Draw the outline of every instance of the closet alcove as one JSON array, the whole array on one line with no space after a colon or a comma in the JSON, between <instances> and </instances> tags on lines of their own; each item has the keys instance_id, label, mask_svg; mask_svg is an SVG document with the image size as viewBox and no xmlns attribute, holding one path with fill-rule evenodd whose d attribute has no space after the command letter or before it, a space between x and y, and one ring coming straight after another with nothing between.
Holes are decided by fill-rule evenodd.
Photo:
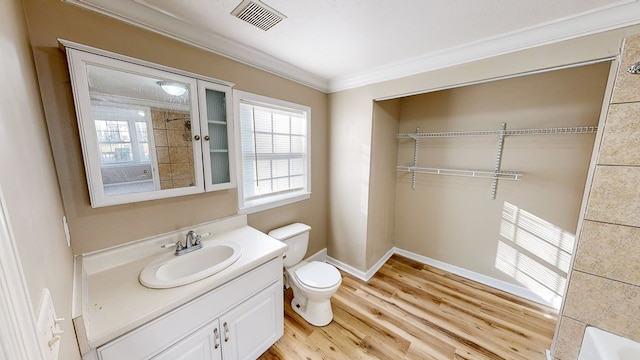
<instances>
[{"instance_id":1,"label":"closet alcove","mask_svg":"<svg viewBox=\"0 0 640 360\"><path fill-rule=\"evenodd\" d=\"M395 203L389 205L394 218L394 247L501 282L524 288L541 302L558 308L561 303L576 236L594 145L598 138L598 128L611 70L611 60L586 65L574 66L392 99L374 103L372 153L372 181L377 172L375 154L383 153L381 146L390 154L397 154L395 178ZM433 169L495 169L498 161L500 169L517 171L520 176L514 181L500 180L495 183L491 177L457 176L443 176L435 171L413 174L411 166ZM563 128L592 130L550 134L522 134L518 136L505 136L498 155L499 136L467 136L470 132L499 131L503 122L507 130ZM420 133L461 133L466 136L436 136L416 139L402 134L415 133L417 128ZM387 139L390 127L395 127L395 139Z\"/></svg>"}]
</instances>

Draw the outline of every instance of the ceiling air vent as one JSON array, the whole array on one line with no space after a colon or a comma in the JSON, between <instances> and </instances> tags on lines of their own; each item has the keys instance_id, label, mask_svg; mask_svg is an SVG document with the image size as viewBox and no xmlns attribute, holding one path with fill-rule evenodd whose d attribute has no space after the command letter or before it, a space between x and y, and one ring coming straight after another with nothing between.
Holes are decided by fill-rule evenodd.
<instances>
[{"instance_id":1,"label":"ceiling air vent","mask_svg":"<svg viewBox=\"0 0 640 360\"><path fill-rule=\"evenodd\" d=\"M243 0L231 13L231 14L265 31L269 29L287 17L257 0Z\"/></svg>"}]
</instances>

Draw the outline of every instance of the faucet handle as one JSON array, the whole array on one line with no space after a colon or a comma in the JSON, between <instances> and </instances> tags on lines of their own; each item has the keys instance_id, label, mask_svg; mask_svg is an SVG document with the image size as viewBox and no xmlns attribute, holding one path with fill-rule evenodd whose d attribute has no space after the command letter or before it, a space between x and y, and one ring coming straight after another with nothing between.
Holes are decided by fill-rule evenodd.
<instances>
[{"instance_id":1,"label":"faucet handle","mask_svg":"<svg viewBox=\"0 0 640 360\"><path fill-rule=\"evenodd\" d=\"M168 243L161 245L161 248L168 248L175 247L177 251L178 250L182 249L183 247L182 243L179 241L176 242Z\"/></svg>"},{"instance_id":2,"label":"faucet handle","mask_svg":"<svg viewBox=\"0 0 640 360\"><path fill-rule=\"evenodd\" d=\"M161 248L166 248L173 247L177 246L177 242L171 242L173 243L168 243L161 245Z\"/></svg>"},{"instance_id":3,"label":"faucet handle","mask_svg":"<svg viewBox=\"0 0 640 360\"><path fill-rule=\"evenodd\" d=\"M210 235L210 232L205 232L207 233L197 234L196 233L194 240L193 245L197 245L201 243L201 238L206 237Z\"/></svg>"}]
</instances>

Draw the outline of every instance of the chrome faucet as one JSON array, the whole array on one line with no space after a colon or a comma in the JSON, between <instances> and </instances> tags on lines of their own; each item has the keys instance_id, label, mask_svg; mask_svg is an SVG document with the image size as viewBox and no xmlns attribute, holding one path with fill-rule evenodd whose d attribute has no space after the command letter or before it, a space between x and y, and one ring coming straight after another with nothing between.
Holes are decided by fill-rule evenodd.
<instances>
[{"instance_id":1,"label":"chrome faucet","mask_svg":"<svg viewBox=\"0 0 640 360\"><path fill-rule=\"evenodd\" d=\"M197 234L191 230L186 234L185 239L185 244L183 245L181 241L165 244L160 247L164 248L175 247L175 255L177 256L186 254L201 248L203 247L201 240L202 237L210 236L210 233L208 232L201 234Z\"/></svg>"},{"instance_id":2,"label":"chrome faucet","mask_svg":"<svg viewBox=\"0 0 640 360\"><path fill-rule=\"evenodd\" d=\"M178 256L186 254L196 250L202 248L201 235L196 234L194 231L190 231L186 234L184 247L180 241L177 242L176 245L175 255Z\"/></svg>"}]
</instances>

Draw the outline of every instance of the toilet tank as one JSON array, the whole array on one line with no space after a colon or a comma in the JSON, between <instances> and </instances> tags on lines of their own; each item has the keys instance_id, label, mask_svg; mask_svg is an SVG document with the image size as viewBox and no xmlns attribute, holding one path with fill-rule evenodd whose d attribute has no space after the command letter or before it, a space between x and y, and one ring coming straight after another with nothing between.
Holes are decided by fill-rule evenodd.
<instances>
[{"instance_id":1,"label":"toilet tank","mask_svg":"<svg viewBox=\"0 0 640 360\"><path fill-rule=\"evenodd\" d=\"M287 268L292 266L302 261L307 250L309 237L310 226L302 223L296 223L275 229L269 232L268 235L288 245L288 247L284 261L284 267Z\"/></svg>"}]
</instances>

